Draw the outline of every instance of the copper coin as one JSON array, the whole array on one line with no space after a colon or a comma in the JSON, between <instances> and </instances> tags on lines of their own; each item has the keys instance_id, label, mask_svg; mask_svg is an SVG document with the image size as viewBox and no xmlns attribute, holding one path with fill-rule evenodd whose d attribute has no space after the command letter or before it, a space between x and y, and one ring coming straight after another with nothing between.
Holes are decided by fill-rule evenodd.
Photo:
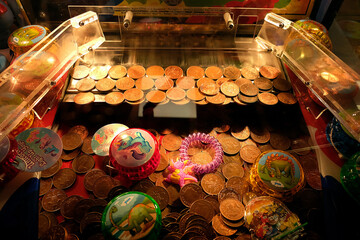
<instances>
[{"instance_id":1,"label":"copper coin","mask_svg":"<svg viewBox=\"0 0 360 240\"><path fill-rule=\"evenodd\" d=\"M176 86L185 90L189 89L195 86L195 81L193 77L187 76L183 76L185 77L181 77L176 80Z\"/></svg>"},{"instance_id":2,"label":"copper coin","mask_svg":"<svg viewBox=\"0 0 360 240\"><path fill-rule=\"evenodd\" d=\"M90 137L85 138L83 142L83 144L81 148L81 151L86 154L92 154L94 153L92 148L91 146L92 136L88 136Z\"/></svg>"},{"instance_id":3,"label":"copper coin","mask_svg":"<svg viewBox=\"0 0 360 240\"><path fill-rule=\"evenodd\" d=\"M178 66L168 66L165 70L165 76L166 76L171 79L177 79L183 76L183 72L182 68L181 68Z\"/></svg>"},{"instance_id":4,"label":"copper coin","mask_svg":"<svg viewBox=\"0 0 360 240\"><path fill-rule=\"evenodd\" d=\"M135 82L132 78L128 77L121 77L123 78L118 79L115 84L116 88L120 90L127 90L133 88L135 84Z\"/></svg>"},{"instance_id":5,"label":"copper coin","mask_svg":"<svg viewBox=\"0 0 360 240\"><path fill-rule=\"evenodd\" d=\"M214 82L215 83L208 83L202 84L199 88L200 92L204 93L202 94L213 96L219 93L219 89L220 89L218 85Z\"/></svg>"},{"instance_id":6,"label":"copper coin","mask_svg":"<svg viewBox=\"0 0 360 240\"><path fill-rule=\"evenodd\" d=\"M116 105L120 104L124 101L124 97L123 93L119 92L110 92L112 93L108 93L105 97L105 102L112 105Z\"/></svg>"},{"instance_id":7,"label":"copper coin","mask_svg":"<svg viewBox=\"0 0 360 240\"><path fill-rule=\"evenodd\" d=\"M204 69L198 66L190 66L187 70L186 75L189 77L191 77L195 79L198 79L203 77L205 73Z\"/></svg>"},{"instance_id":8,"label":"copper coin","mask_svg":"<svg viewBox=\"0 0 360 240\"><path fill-rule=\"evenodd\" d=\"M241 102L248 103L254 103L258 101L258 97L257 95L255 96L250 97L242 94L239 94L238 97Z\"/></svg>"},{"instance_id":9,"label":"copper coin","mask_svg":"<svg viewBox=\"0 0 360 240\"><path fill-rule=\"evenodd\" d=\"M259 89L263 91L267 91L272 89L273 85L272 81L271 81L268 79L260 77L260 78L255 79L254 81L254 85L258 87Z\"/></svg>"},{"instance_id":10,"label":"copper coin","mask_svg":"<svg viewBox=\"0 0 360 240\"><path fill-rule=\"evenodd\" d=\"M108 73L111 78L114 79L118 79L123 77L126 76L127 72L127 70L125 66L119 65L115 65L110 68Z\"/></svg>"},{"instance_id":11,"label":"copper coin","mask_svg":"<svg viewBox=\"0 0 360 240\"><path fill-rule=\"evenodd\" d=\"M205 195L201 187L198 185L194 183L188 183L181 188L180 193L180 199L183 204L187 207L189 207L193 204L192 203L199 199L203 199L204 195Z\"/></svg>"},{"instance_id":12,"label":"copper coin","mask_svg":"<svg viewBox=\"0 0 360 240\"><path fill-rule=\"evenodd\" d=\"M60 225L56 225L56 226L49 227L51 228L45 233L41 239L42 240L54 240L52 239L61 240L67 240L68 234L66 229Z\"/></svg>"},{"instance_id":13,"label":"copper coin","mask_svg":"<svg viewBox=\"0 0 360 240\"><path fill-rule=\"evenodd\" d=\"M91 103L95 101L95 95L91 92L79 92L81 93L77 93L74 98L74 101L76 104L83 105Z\"/></svg>"},{"instance_id":14,"label":"copper coin","mask_svg":"<svg viewBox=\"0 0 360 240\"><path fill-rule=\"evenodd\" d=\"M216 83L219 87L220 86L224 83L229 81L233 81L232 80L228 78L223 77L218 79L217 78Z\"/></svg>"},{"instance_id":15,"label":"copper coin","mask_svg":"<svg viewBox=\"0 0 360 240\"><path fill-rule=\"evenodd\" d=\"M149 77L144 77L137 79L135 82L135 84L136 88L140 89L144 91L149 90L154 87L154 80Z\"/></svg>"},{"instance_id":16,"label":"copper coin","mask_svg":"<svg viewBox=\"0 0 360 240\"><path fill-rule=\"evenodd\" d=\"M82 125L76 125L72 127L71 127L69 131L67 132L71 133L69 132L74 132L80 135L80 137L84 140L88 135L88 131L86 127Z\"/></svg>"},{"instance_id":17,"label":"copper coin","mask_svg":"<svg viewBox=\"0 0 360 240\"><path fill-rule=\"evenodd\" d=\"M83 141L80 135L74 132L68 132L62 136L63 149L66 150L73 150L81 146L83 142Z\"/></svg>"},{"instance_id":18,"label":"copper coin","mask_svg":"<svg viewBox=\"0 0 360 240\"><path fill-rule=\"evenodd\" d=\"M220 211L223 216L227 219L233 221L237 221L244 217L245 208L241 202L241 201L238 200L233 198L226 198L228 199L224 199L220 204Z\"/></svg>"},{"instance_id":19,"label":"copper coin","mask_svg":"<svg viewBox=\"0 0 360 240\"><path fill-rule=\"evenodd\" d=\"M169 100L179 101L185 98L186 94L185 90L182 89L178 87L175 87L168 89L166 93L167 98L171 99Z\"/></svg>"},{"instance_id":20,"label":"copper coin","mask_svg":"<svg viewBox=\"0 0 360 240\"><path fill-rule=\"evenodd\" d=\"M250 184L249 186L249 184L245 179L244 177L234 176L233 176L226 182L226 186L227 188L231 188L235 190L240 196L245 196L243 195L249 191Z\"/></svg>"},{"instance_id":21,"label":"copper coin","mask_svg":"<svg viewBox=\"0 0 360 240\"><path fill-rule=\"evenodd\" d=\"M158 204L161 210L165 209L169 202L169 194L167 190L163 187L158 186L154 186L150 188L149 188L146 193L152 197Z\"/></svg>"},{"instance_id":22,"label":"copper coin","mask_svg":"<svg viewBox=\"0 0 360 240\"><path fill-rule=\"evenodd\" d=\"M250 96L250 97L258 95L259 91L259 89L253 84L251 84L247 83L249 84L244 84L240 86L240 90L243 95Z\"/></svg>"},{"instance_id":23,"label":"copper coin","mask_svg":"<svg viewBox=\"0 0 360 240\"><path fill-rule=\"evenodd\" d=\"M91 199L80 199L76 204L73 210L73 217L76 222L80 223L82 219L88 211L90 207L92 207L96 205L95 200Z\"/></svg>"},{"instance_id":24,"label":"copper coin","mask_svg":"<svg viewBox=\"0 0 360 240\"><path fill-rule=\"evenodd\" d=\"M289 105L293 105L293 104L297 103L297 99L295 97L292 93L284 92L282 92L278 94L277 97L281 103Z\"/></svg>"},{"instance_id":25,"label":"copper coin","mask_svg":"<svg viewBox=\"0 0 360 240\"><path fill-rule=\"evenodd\" d=\"M59 171L62 165L62 161L60 158L58 161L53 164L55 165L53 165L49 168L45 170L41 171L41 177L44 178L52 177L54 175Z\"/></svg>"},{"instance_id":26,"label":"copper coin","mask_svg":"<svg viewBox=\"0 0 360 240\"><path fill-rule=\"evenodd\" d=\"M237 103L238 105L245 106L248 104L244 102L242 102L239 98L240 93L238 96L232 98L233 102Z\"/></svg>"},{"instance_id":27,"label":"copper coin","mask_svg":"<svg viewBox=\"0 0 360 240\"><path fill-rule=\"evenodd\" d=\"M219 141L222 147L224 152L230 155L233 155L239 152L240 150L240 144L238 140L233 137L229 136L227 137L226 137L219 139Z\"/></svg>"},{"instance_id":28,"label":"copper coin","mask_svg":"<svg viewBox=\"0 0 360 240\"><path fill-rule=\"evenodd\" d=\"M223 72L222 69L216 66L211 66L207 68L206 67L205 74L208 78L214 79L218 79L222 77L223 76Z\"/></svg>"},{"instance_id":29,"label":"copper coin","mask_svg":"<svg viewBox=\"0 0 360 240\"><path fill-rule=\"evenodd\" d=\"M160 162L158 166L155 171L162 171L166 169L164 168L167 168L169 164L169 160L167 155L165 154L167 153L160 153Z\"/></svg>"},{"instance_id":30,"label":"copper coin","mask_svg":"<svg viewBox=\"0 0 360 240\"><path fill-rule=\"evenodd\" d=\"M214 209L210 202L204 199L199 199L192 203L192 204L189 211L191 213L193 213L201 216L207 220L207 222L211 222L212 218L214 217L215 213Z\"/></svg>"},{"instance_id":31,"label":"copper coin","mask_svg":"<svg viewBox=\"0 0 360 240\"><path fill-rule=\"evenodd\" d=\"M218 200L221 205L221 203L222 201L229 198L233 198L238 200L241 201L241 195L233 188L226 186L219 192L218 196Z\"/></svg>"},{"instance_id":32,"label":"copper coin","mask_svg":"<svg viewBox=\"0 0 360 240\"><path fill-rule=\"evenodd\" d=\"M61 155L61 159L65 161L68 161L73 159L77 156L79 155L80 151L79 149L75 149L75 150L68 152L70 151L65 151L63 150Z\"/></svg>"},{"instance_id":33,"label":"copper coin","mask_svg":"<svg viewBox=\"0 0 360 240\"><path fill-rule=\"evenodd\" d=\"M95 86L95 81L92 79L88 78L84 78L84 79L79 80L76 84L75 86L77 90L87 92L85 91L89 91L92 90Z\"/></svg>"},{"instance_id":34,"label":"copper coin","mask_svg":"<svg viewBox=\"0 0 360 240\"><path fill-rule=\"evenodd\" d=\"M272 150L275 149L271 146L272 145L268 143L268 144L259 145L258 147L262 153L263 152L270 150ZM271 142L271 139L270 140Z\"/></svg>"},{"instance_id":35,"label":"copper coin","mask_svg":"<svg viewBox=\"0 0 360 240\"><path fill-rule=\"evenodd\" d=\"M255 198L259 196L255 193L253 192L248 192L244 194L242 200L244 205L246 206L250 200L254 199Z\"/></svg>"},{"instance_id":36,"label":"copper coin","mask_svg":"<svg viewBox=\"0 0 360 240\"><path fill-rule=\"evenodd\" d=\"M273 81L273 85L277 90L286 92L287 91L291 90L292 88L291 83L287 80L283 78L279 78L281 77L277 78Z\"/></svg>"},{"instance_id":37,"label":"copper coin","mask_svg":"<svg viewBox=\"0 0 360 240\"><path fill-rule=\"evenodd\" d=\"M38 219L38 237L39 239L49 230L51 226L50 224L50 220L48 216L43 212L39 214Z\"/></svg>"},{"instance_id":38,"label":"copper coin","mask_svg":"<svg viewBox=\"0 0 360 240\"><path fill-rule=\"evenodd\" d=\"M151 78L155 79L163 76L165 72L163 68L160 66L155 65L148 67L146 70L146 75Z\"/></svg>"},{"instance_id":39,"label":"copper coin","mask_svg":"<svg viewBox=\"0 0 360 240\"><path fill-rule=\"evenodd\" d=\"M91 78L95 80L99 80L106 77L108 74L108 67L106 66L96 66L92 68L91 69L89 74L90 78Z\"/></svg>"},{"instance_id":40,"label":"copper coin","mask_svg":"<svg viewBox=\"0 0 360 240\"><path fill-rule=\"evenodd\" d=\"M52 178L48 178L44 179L40 179L39 196L42 196L48 192L52 187L53 183Z\"/></svg>"},{"instance_id":41,"label":"copper coin","mask_svg":"<svg viewBox=\"0 0 360 240\"><path fill-rule=\"evenodd\" d=\"M226 98L225 95L219 92L220 93L215 94L217 95L211 96L206 96L206 100L210 103L215 104L223 104Z\"/></svg>"},{"instance_id":42,"label":"copper coin","mask_svg":"<svg viewBox=\"0 0 360 240\"><path fill-rule=\"evenodd\" d=\"M196 82L196 84L199 89L202 85L211 84L215 84L216 82L212 79L205 77L201 78Z\"/></svg>"},{"instance_id":43,"label":"copper coin","mask_svg":"<svg viewBox=\"0 0 360 240\"><path fill-rule=\"evenodd\" d=\"M129 77L134 79L138 79L139 78L144 77L146 72L144 67L139 65L134 65L130 67L127 72Z\"/></svg>"},{"instance_id":44,"label":"copper coin","mask_svg":"<svg viewBox=\"0 0 360 240\"><path fill-rule=\"evenodd\" d=\"M53 180L53 184L56 188L60 189L64 189L68 188L73 185L76 180L76 174L73 169L69 168L62 168L54 175Z\"/></svg>"},{"instance_id":45,"label":"copper coin","mask_svg":"<svg viewBox=\"0 0 360 240\"><path fill-rule=\"evenodd\" d=\"M175 151L179 149L181 145L182 141L182 139L181 137L174 134L167 134L169 135L165 135L162 139L161 144L166 150L171 151Z\"/></svg>"},{"instance_id":46,"label":"copper coin","mask_svg":"<svg viewBox=\"0 0 360 240\"><path fill-rule=\"evenodd\" d=\"M191 100L196 101L200 101L204 99L205 97L205 95L200 92L198 88L192 88L187 91L187 97Z\"/></svg>"},{"instance_id":47,"label":"copper coin","mask_svg":"<svg viewBox=\"0 0 360 240\"><path fill-rule=\"evenodd\" d=\"M153 90L149 92L146 95L146 99L150 102L155 103L159 103L163 102L166 98L166 93L158 90Z\"/></svg>"},{"instance_id":48,"label":"copper coin","mask_svg":"<svg viewBox=\"0 0 360 240\"><path fill-rule=\"evenodd\" d=\"M241 129L237 130L231 130L231 135L237 139L240 140L245 140L250 137L250 130L248 126L245 126L244 128L240 130Z\"/></svg>"},{"instance_id":49,"label":"copper coin","mask_svg":"<svg viewBox=\"0 0 360 240\"><path fill-rule=\"evenodd\" d=\"M259 77L259 73L257 69L254 67L249 66L247 67L241 68L241 73L244 78L251 80L253 80Z\"/></svg>"},{"instance_id":50,"label":"copper coin","mask_svg":"<svg viewBox=\"0 0 360 240\"><path fill-rule=\"evenodd\" d=\"M84 233L85 228L91 224L96 223L101 223L102 213L96 212L89 212L85 214L81 220L80 225L80 232L83 233Z\"/></svg>"},{"instance_id":51,"label":"copper coin","mask_svg":"<svg viewBox=\"0 0 360 240\"><path fill-rule=\"evenodd\" d=\"M234 229L229 227L225 224L224 223L221 219L220 214L218 214L213 217L212 222L213 229L219 234L223 236L229 236L234 235L237 231L237 229Z\"/></svg>"},{"instance_id":52,"label":"copper coin","mask_svg":"<svg viewBox=\"0 0 360 240\"><path fill-rule=\"evenodd\" d=\"M246 84L250 84L248 83L252 84L252 83L249 79L243 78L239 78L235 80L235 84L240 88L241 85Z\"/></svg>"},{"instance_id":53,"label":"copper coin","mask_svg":"<svg viewBox=\"0 0 360 240\"><path fill-rule=\"evenodd\" d=\"M287 150L291 145L291 141L286 135L277 133L271 133L270 136L270 142L271 146L275 149L283 150Z\"/></svg>"},{"instance_id":54,"label":"copper coin","mask_svg":"<svg viewBox=\"0 0 360 240\"><path fill-rule=\"evenodd\" d=\"M251 145L247 145L243 147L242 147L240 151L240 155L242 159L248 163L254 163L259 155L261 154L261 152L258 147Z\"/></svg>"},{"instance_id":55,"label":"copper coin","mask_svg":"<svg viewBox=\"0 0 360 240\"><path fill-rule=\"evenodd\" d=\"M95 163L93 156L85 154L82 154L74 159L72 163L72 167L76 173L82 174L87 172L94 167Z\"/></svg>"},{"instance_id":56,"label":"copper coin","mask_svg":"<svg viewBox=\"0 0 360 240\"><path fill-rule=\"evenodd\" d=\"M169 89L174 86L174 81L170 78L166 76L162 77L161 77L155 80L155 87L159 90L163 90L165 91Z\"/></svg>"},{"instance_id":57,"label":"copper coin","mask_svg":"<svg viewBox=\"0 0 360 240\"><path fill-rule=\"evenodd\" d=\"M115 86L115 81L111 79L107 78L102 78L104 79L100 79L95 85L96 89L99 91L104 91L102 92L111 91Z\"/></svg>"},{"instance_id":58,"label":"copper coin","mask_svg":"<svg viewBox=\"0 0 360 240\"><path fill-rule=\"evenodd\" d=\"M262 66L261 66L259 70L260 74L264 77L270 79L274 79L279 76L279 74L282 72L277 68L272 66L266 65Z\"/></svg>"},{"instance_id":59,"label":"copper coin","mask_svg":"<svg viewBox=\"0 0 360 240\"><path fill-rule=\"evenodd\" d=\"M52 212L54 212L60 209L60 206L63 200L67 198L67 195L65 191L59 189L53 188L55 189L52 189L45 194L42 199L42 205L45 211Z\"/></svg>"},{"instance_id":60,"label":"copper coin","mask_svg":"<svg viewBox=\"0 0 360 240\"><path fill-rule=\"evenodd\" d=\"M99 177L95 182L93 186L93 192L96 197L100 199L106 199L108 196L109 191L114 187L120 185L120 182L117 180L107 175L105 175L100 177Z\"/></svg>"},{"instance_id":61,"label":"copper coin","mask_svg":"<svg viewBox=\"0 0 360 240\"><path fill-rule=\"evenodd\" d=\"M221 125L220 127L216 127L212 130L214 130L219 133L224 133L230 130L230 125L226 124L223 124L225 125ZM225 136L229 136L227 133L226 135L222 135Z\"/></svg>"},{"instance_id":62,"label":"copper coin","mask_svg":"<svg viewBox=\"0 0 360 240\"><path fill-rule=\"evenodd\" d=\"M84 185L85 189L89 191L93 191L94 184L99 177L106 175L106 174L103 170L99 169L92 169L85 174L84 179Z\"/></svg>"},{"instance_id":63,"label":"copper coin","mask_svg":"<svg viewBox=\"0 0 360 240\"><path fill-rule=\"evenodd\" d=\"M224 164L221 169L223 174L226 179L230 179L231 177L236 176L243 177L244 175L244 170L241 164L237 163L235 163L231 162L231 163Z\"/></svg>"},{"instance_id":64,"label":"copper coin","mask_svg":"<svg viewBox=\"0 0 360 240\"><path fill-rule=\"evenodd\" d=\"M266 105L276 105L278 103L278 99L275 94L265 92L263 93L258 94L258 98L260 102Z\"/></svg>"},{"instance_id":65,"label":"copper coin","mask_svg":"<svg viewBox=\"0 0 360 240\"><path fill-rule=\"evenodd\" d=\"M170 184L170 185L166 187L167 192L168 190L169 196L169 205L172 206L177 207L175 206L180 206L182 205L180 199L180 186L178 185L174 185Z\"/></svg>"},{"instance_id":66,"label":"copper coin","mask_svg":"<svg viewBox=\"0 0 360 240\"><path fill-rule=\"evenodd\" d=\"M172 101L174 104L179 105L185 105L189 103L191 101L187 98L185 98L179 101Z\"/></svg>"},{"instance_id":67,"label":"copper coin","mask_svg":"<svg viewBox=\"0 0 360 240\"><path fill-rule=\"evenodd\" d=\"M60 212L63 217L67 219L73 219L74 217L74 211L76 206L80 201L80 200L84 199L84 198L78 195L72 195L68 197L61 203L60 208Z\"/></svg>"},{"instance_id":68,"label":"copper coin","mask_svg":"<svg viewBox=\"0 0 360 240\"><path fill-rule=\"evenodd\" d=\"M230 81L226 82L221 85L221 92L225 95L229 97L233 97L238 95L239 93L239 88L234 82Z\"/></svg>"},{"instance_id":69,"label":"copper coin","mask_svg":"<svg viewBox=\"0 0 360 240\"><path fill-rule=\"evenodd\" d=\"M298 139L294 139L291 143L291 147L294 152L299 155L305 155L309 154L311 150L311 146L310 145L305 139L299 138Z\"/></svg>"},{"instance_id":70,"label":"copper coin","mask_svg":"<svg viewBox=\"0 0 360 240\"><path fill-rule=\"evenodd\" d=\"M268 142L270 139L270 133L266 128L262 128L258 127L260 128L251 128L250 135L252 139L256 142L260 144L264 144Z\"/></svg>"},{"instance_id":71,"label":"copper coin","mask_svg":"<svg viewBox=\"0 0 360 240\"><path fill-rule=\"evenodd\" d=\"M224 69L224 75L226 78L233 79L237 79L241 77L241 73L240 69L234 66L229 66Z\"/></svg>"},{"instance_id":72,"label":"copper coin","mask_svg":"<svg viewBox=\"0 0 360 240\"><path fill-rule=\"evenodd\" d=\"M74 68L72 72L71 71L71 76L76 79L81 79L87 77L89 74L90 70L87 66L83 65L79 65L75 67Z\"/></svg>"},{"instance_id":73,"label":"copper coin","mask_svg":"<svg viewBox=\"0 0 360 240\"><path fill-rule=\"evenodd\" d=\"M225 164L228 163L232 162L241 164L243 163L241 159L239 154L235 154L237 155L224 155L223 157L223 161Z\"/></svg>"},{"instance_id":74,"label":"copper coin","mask_svg":"<svg viewBox=\"0 0 360 240\"><path fill-rule=\"evenodd\" d=\"M195 154L191 157L191 162L192 162L196 164L205 165L210 163L214 160L213 159L209 152L205 151L201 151Z\"/></svg>"},{"instance_id":75,"label":"copper coin","mask_svg":"<svg viewBox=\"0 0 360 240\"><path fill-rule=\"evenodd\" d=\"M145 193L152 187L155 185L148 179L144 179L139 181L132 187L132 191L137 191Z\"/></svg>"},{"instance_id":76,"label":"copper coin","mask_svg":"<svg viewBox=\"0 0 360 240\"><path fill-rule=\"evenodd\" d=\"M257 144L251 139L249 138L244 141L240 141L241 148L247 145L257 146Z\"/></svg>"},{"instance_id":77,"label":"copper coin","mask_svg":"<svg viewBox=\"0 0 360 240\"><path fill-rule=\"evenodd\" d=\"M144 92L142 90L135 88L131 88L133 89L129 89L124 92L124 98L129 101L133 102L141 100L144 96Z\"/></svg>"},{"instance_id":78,"label":"copper coin","mask_svg":"<svg viewBox=\"0 0 360 240\"><path fill-rule=\"evenodd\" d=\"M203 176L201 180L201 186L206 193L210 195L217 195L225 185L225 180L217 174L213 173L208 173Z\"/></svg>"}]
</instances>

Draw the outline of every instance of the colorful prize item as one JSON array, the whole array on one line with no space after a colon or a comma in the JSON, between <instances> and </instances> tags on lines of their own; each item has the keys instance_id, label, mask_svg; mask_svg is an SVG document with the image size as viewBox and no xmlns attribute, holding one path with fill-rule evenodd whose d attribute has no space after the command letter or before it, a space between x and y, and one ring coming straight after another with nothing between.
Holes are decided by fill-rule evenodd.
<instances>
[{"instance_id":1,"label":"colorful prize item","mask_svg":"<svg viewBox=\"0 0 360 240\"><path fill-rule=\"evenodd\" d=\"M180 161L180 159L175 160L171 159L170 165L167 168L167 176L164 180L171 183L179 184L181 188L182 187L186 184L192 182L198 182L198 181L193 171L193 164L188 160L184 161Z\"/></svg>"},{"instance_id":2,"label":"colorful prize item","mask_svg":"<svg viewBox=\"0 0 360 240\"><path fill-rule=\"evenodd\" d=\"M149 132L145 130L136 128L131 128L121 132L115 137L110 146L109 157L110 155L110 162L117 170L118 168L120 174L126 176L131 180L139 180L145 178L151 174L155 171L160 162L160 156L158 143L155 137Z\"/></svg>"},{"instance_id":3,"label":"colorful prize item","mask_svg":"<svg viewBox=\"0 0 360 240\"><path fill-rule=\"evenodd\" d=\"M192 162L193 168L193 173L200 175L215 171L219 167L223 160L223 150L219 141L215 138L207 134L203 133L194 133L185 138L182 143L180 149L180 160L184 162L189 161L191 162L188 152L189 147L196 147L196 145L201 143L208 144L214 151L214 156L211 162L205 163L206 164L196 163Z\"/></svg>"},{"instance_id":4,"label":"colorful prize item","mask_svg":"<svg viewBox=\"0 0 360 240\"><path fill-rule=\"evenodd\" d=\"M31 128L19 134L15 139L18 145L16 158L13 164L17 169L28 172L36 172L45 170L53 165L60 158L63 148L61 139L58 134L51 130L46 128Z\"/></svg>"},{"instance_id":5,"label":"colorful prize item","mask_svg":"<svg viewBox=\"0 0 360 240\"><path fill-rule=\"evenodd\" d=\"M0 142L0 187L4 186L4 185L16 176L19 171L19 170L12 165L13 162L16 156L17 146L17 144L15 140L11 140L7 137L5 136Z\"/></svg>"},{"instance_id":6,"label":"colorful prize item","mask_svg":"<svg viewBox=\"0 0 360 240\"><path fill-rule=\"evenodd\" d=\"M16 30L9 36L8 41L8 45L11 50L15 52L16 56L24 53L31 49L34 45L41 41L47 34L47 30L43 27L38 25L29 25L20 28Z\"/></svg>"},{"instance_id":7,"label":"colorful prize item","mask_svg":"<svg viewBox=\"0 0 360 240\"><path fill-rule=\"evenodd\" d=\"M304 20L299 20L295 22L295 23L303 29L319 42L329 49L330 51L332 48L332 43L327 30L323 25L315 21L306 19L302 19Z\"/></svg>"},{"instance_id":8,"label":"colorful prize item","mask_svg":"<svg viewBox=\"0 0 360 240\"><path fill-rule=\"evenodd\" d=\"M360 152L358 152L355 154L342 166L340 174L340 179L343 186L346 191L352 198L360 204Z\"/></svg>"},{"instance_id":9,"label":"colorful prize item","mask_svg":"<svg viewBox=\"0 0 360 240\"><path fill-rule=\"evenodd\" d=\"M304 225L301 225L298 216L290 211L282 202L274 198L267 196L261 196L253 199L246 205L244 218L246 226L250 231L252 235L252 239L296 239L300 235Z\"/></svg>"},{"instance_id":10,"label":"colorful prize item","mask_svg":"<svg viewBox=\"0 0 360 240\"><path fill-rule=\"evenodd\" d=\"M114 138L121 132L129 128L126 125L114 123L115 124L109 124L104 126L97 130L92 139L91 144L92 149L95 154L101 156L107 156L109 155L109 151L110 145Z\"/></svg>"},{"instance_id":11,"label":"colorful prize item","mask_svg":"<svg viewBox=\"0 0 360 240\"><path fill-rule=\"evenodd\" d=\"M161 211L159 206L153 198L146 194L139 192L127 192L116 197L112 200L110 202L105 209L102 216L102 230L106 239L138 239L157 240L159 235L161 226Z\"/></svg>"},{"instance_id":12,"label":"colorful prize item","mask_svg":"<svg viewBox=\"0 0 360 240\"><path fill-rule=\"evenodd\" d=\"M256 189L269 195L286 201L291 200L292 196L302 188L304 187L305 183L304 173L300 164L296 158L287 152L279 150L270 150L262 153L255 162L250 172L250 184Z\"/></svg>"}]
</instances>

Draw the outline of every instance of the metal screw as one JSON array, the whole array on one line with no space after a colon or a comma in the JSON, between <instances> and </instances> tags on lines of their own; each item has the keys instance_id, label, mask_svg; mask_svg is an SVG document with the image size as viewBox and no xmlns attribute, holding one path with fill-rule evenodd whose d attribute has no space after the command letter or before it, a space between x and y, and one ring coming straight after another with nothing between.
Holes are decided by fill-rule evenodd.
<instances>
[{"instance_id":1,"label":"metal screw","mask_svg":"<svg viewBox=\"0 0 360 240\"><path fill-rule=\"evenodd\" d=\"M284 23L280 23L279 26L280 28L284 28L285 24L284 26Z\"/></svg>"},{"instance_id":2,"label":"metal screw","mask_svg":"<svg viewBox=\"0 0 360 240\"><path fill-rule=\"evenodd\" d=\"M79 26L84 26L84 22L82 21L80 21L79 24Z\"/></svg>"}]
</instances>

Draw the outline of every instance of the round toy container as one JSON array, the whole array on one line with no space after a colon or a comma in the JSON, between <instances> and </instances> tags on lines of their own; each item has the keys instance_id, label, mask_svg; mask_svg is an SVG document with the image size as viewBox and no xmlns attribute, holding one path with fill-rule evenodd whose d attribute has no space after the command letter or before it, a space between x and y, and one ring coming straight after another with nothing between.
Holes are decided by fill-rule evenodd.
<instances>
[{"instance_id":1,"label":"round toy container","mask_svg":"<svg viewBox=\"0 0 360 240\"><path fill-rule=\"evenodd\" d=\"M120 195L111 200L103 212L101 228L106 239L137 239L156 240L158 239L161 227L161 211L159 206L153 198L146 194L133 191L135 192L128 192Z\"/></svg>"},{"instance_id":2,"label":"round toy container","mask_svg":"<svg viewBox=\"0 0 360 240\"><path fill-rule=\"evenodd\" d=\"M305 186L304 172L301 165L295 157L285 151L277 150L270 150L262 153L257 159L250 172L250 182L255 188L260 190L270 196L278 198L286 201L291 200L292 196Z\"/></svg>"},{"instance_id":3,"label":"round toy container","mask_svg":"<svg viewBox=\"0 0 360 240\"><path fill-rule=\"evenodd\" d=\"M114 139L111 144L109 153L111 165L118 169L120 174L127 176L131 180L139 180L145 178L151 174L155 171L160 162L160 155L159 150L158 143L155 137L149 132L143 129L135 128L130 128L119 133Z\"/></svg>"}]
</instances>

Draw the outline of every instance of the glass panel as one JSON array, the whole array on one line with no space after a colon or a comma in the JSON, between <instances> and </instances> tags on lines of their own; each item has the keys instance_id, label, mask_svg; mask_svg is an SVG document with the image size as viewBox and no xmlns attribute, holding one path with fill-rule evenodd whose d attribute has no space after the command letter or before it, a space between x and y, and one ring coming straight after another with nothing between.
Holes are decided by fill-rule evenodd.
<instances>
[{"instance_id":1,"label":"glass panel","mask_svg":"<svg viewBox=\"0 0 360 240\"><path fill-rule=\"evenodd\" d=\"M68 20L62 24L26 53L15 60L11 66L1 73L0 78L0 139L5 136L41 101L41 108L37 108L37 115L41 117L51 105L64 83L62 76L66 77L67 70L73 65L76 60L105 41L102 31L99 24L97 15L93 12L88 12ZM51 90L52 94L46 95ZM44 99L45 94L48 98Z\"/></svg>"},{"instance_id":2,"label":"glass panel","mask_svg":"<svg viewBox=\"0 0 360 240\"><path fill-rule=\"evenodd\" d=\"M275 14L271 13L265 17L265 22L257 38L258 42L265 48L271 50L285 62L309 88L319 99L339 120L356 139L360 141L360 99L359 90L360 76L341 60L324 46L304 31L296 27L294 23Z\"/></svg>"}]
</instances>

